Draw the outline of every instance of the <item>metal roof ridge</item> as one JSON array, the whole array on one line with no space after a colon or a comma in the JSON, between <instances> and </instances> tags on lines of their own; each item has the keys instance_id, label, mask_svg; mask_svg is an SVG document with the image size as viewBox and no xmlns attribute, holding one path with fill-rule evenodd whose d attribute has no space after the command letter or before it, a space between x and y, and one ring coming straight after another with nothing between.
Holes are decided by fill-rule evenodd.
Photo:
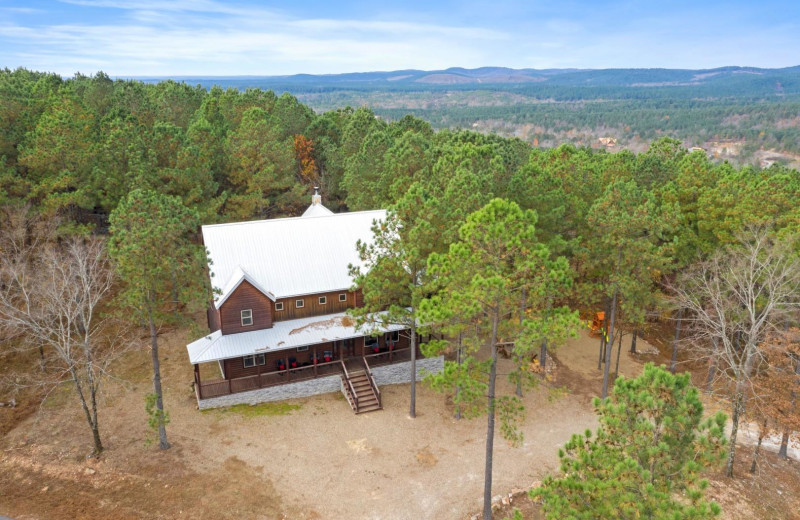
<instances>
[{"instance_id":1,"label":"metal roof ridge","mask_svg":"<svg viewBox=\"0 0 800 520\"><path fill-rule=\"evenodd\" d=\"M355 215L361 214L386 212L388 210L382 209L378 209L376 210L366 210L350 212L336 213L328 215L322 215L307 217L298 216L296 217L285 217L270 219L266 219L246 221L201 225L201 229L254 224L258 224L278 222L293 221L293 220L306 221L310 218L330 218Z\"/></svg>"}]
</instances>

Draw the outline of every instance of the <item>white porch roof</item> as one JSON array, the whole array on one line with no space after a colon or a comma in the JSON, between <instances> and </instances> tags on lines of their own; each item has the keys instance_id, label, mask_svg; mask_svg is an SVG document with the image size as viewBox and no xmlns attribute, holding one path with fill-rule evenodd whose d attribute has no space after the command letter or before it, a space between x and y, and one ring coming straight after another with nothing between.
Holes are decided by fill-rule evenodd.
<instances>
[{"instance_id":1,"label":"white porch roof","mask_svg":"<svg viewBox=\"0 0 800 520\"><path fill-rule=\"evenodd\" d=\"M344 312L341 313L277 322L269 329L223 335L220 330L186 345L191 364L202 363L282 350L332 341L353 338L368 335L371 331L386 332L401 330L406 327L398 325L390 325L386 327L371 327L371 330L356 330L354 320Z\"/></svg>"}]
</instances>

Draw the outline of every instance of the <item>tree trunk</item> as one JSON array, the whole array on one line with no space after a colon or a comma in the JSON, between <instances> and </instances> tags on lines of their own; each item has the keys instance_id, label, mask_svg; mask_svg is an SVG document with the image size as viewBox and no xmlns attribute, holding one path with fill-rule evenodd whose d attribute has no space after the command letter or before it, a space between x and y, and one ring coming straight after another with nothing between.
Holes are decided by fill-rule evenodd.
<instances>
[{"instance_id":1,"label":"tree trunk","mask_svg":"<svg viewBox=\"0 0 800 520\"><path fill-rule=\"evenodd\" d=\"M69 370L71 375L83 410L86 416L86 418L92 432L94 445L94 455L99 456L103 450L103 448L96 419L96 411L94 416L94 420L91 412L87 404L82 386L76 370L72 365Z\"/></svg>"},{"instance_id":2,"label":"tree trunk","mask_svg":"<svg viewBox=\"0 0 800 520\"><path fill-rule=\"evenodd\" d=\"M546 378L546 369L547 347L547 341L545 338L542 342L540 349L540 362L541 378L544 379Z\"/></svg>"},{"instance_id":3,"label":"tree trunk","mask_svg":"<svg viewBox=\"0 0 800 520\"><path fill-rule=\"evenodd\" d=\"M606 332L604 328L601 328L600 335L601 337L600 342L600 346L598 354L598 361L597 366L598 370L602 370L602 365L604 358L605 344Z\"/></svg>"},{"instance_id":4,"label":"tree trunk","mask_svg":"<svg viewBox=\"0 0 800 520\"><path fill-rule=\"evenodd\" d=\"M598 363L597 368L599 371L602 367L602 364L605 359L604 356L605 349L608 337L608 323L607 319L610 314L610 308L609 310L610 300L606 299L604 310L604 321L600 331L600 345L598 357Z\"/></svg>"},{"instance_id":5,"label":"tree trunk","mask_svg":"<svg viewBox=\"0 0 800 520\"><path fill-rule=\"evenodd\" d=\"M636 345L638 336L638 329L634 329L632 335L630 351L631 353L635 354L637 353L636 349Z\"/></svg>"},{"instance_id":6,"label":"tree trunk","mask_svg":"<svg viewBox=\"0 0 800 520\"><path fill-rule=\"evenodd\" d=\"M488 397L487 432L485 462L484 498L483 513L483 520L492 520L492 510L491 506L492 494L492 474L493 452L493 444L495 420L495 389L497 366L497 339L499 320L499 316L496 312L493 317L491 339L491 364L488 388Z\"/></svg>"},{"instance_id":7,"label":"tree trunk","mask_svg":"<svg viewBox=\"0 0 800 520\"><path fill-rule=\"evenodd\" d=\"M618 376L618 372L620 360L622 341L622 337L624 336L620 333L619 335L617 353L615 369L615 380Z\"/></svg>"},{"instance_id":8,"label":"tree trunk","mask_svg":"<svg viewBox=\"0 0 800 520\"><path fill-rule=\"evenodd\" d=\"M605 349L604 356L605 360L602 391L601 397L605 399L608 395L610 363L611 359L611 350L613 346L615 330L615 316L617 304L618 290L615 288L612 301L611 313L610 314L609 328L608 328L610 336Z\"/></svg>"},{"instance_id":9,"label":"tree trunk","mask_svg":"<svg viewBox=\"0 0 800 520\"><path fill-rule=\"evenodd\" d=\"M153 367L153 380L154 392L156 396L156 408L158 416L159 447L163 450L169 449L170 445L167 439L163 401L163 395L161 383L160 366L158 351L157 332L152 313L152 309L148 309L148 317L151 340L151 352Z\"/></svg>"},{"instance_id":10,"label":"tree trunk","mask_svg":"<svg viewBox=\"0 0 800 520\"><path fill-rule=\"evenodd\" d=\"M732 420L732 426L730 438L728 459L726 467L726 477L733 477L734 471L734 464L739 421L741 415L744 411L744 405L743 392L737 383L737 389L735 397L734 397L731 422Z\"/></svg>"},{"instance_id":11,"label":"tree trunk","mask_svg":"<svg viewBox=\"0 0 800 520\"><path fill-rule=\"evenodd\" d=\"M788 429L783 431L780 447L778 453L779 458L786 460L788 459L788 444L790 433Z\"/></svg>"},{"instance_id":12,"label":"tree trunk","mask_svg":"<svg viewBox=\"0 0 800 520\"><path fill-rule=\"evenodd\" d=\"M457 363L459 366L459 371L462 363L462 351L463 333L459 332L458 338L457 349ZM459 420L461 419L461 408L458 399L460 395L461 388L460 385L456 387L456 419Z\"/></svg>"},{"instance_id":13,"label":"tree trunk","mask_svg":"<svg viewBox=\"0 0 800 520\"><path fill-rule=\"evenodd\" d=\"M412 419L416 417L415 407L416 403L416 341L417 343L416 325L414 320L412 320L410 341L411 353L410 369L411 373L410 390L410 410L409 415Z\"/></svg>"},{"instance_id":14,"label":"tree trunk","mask_svg":"<svg viewBox=\"0 0 800 520\"><path fill-rule=\"evenodd\" d=\"M757 445L754 452L752 463L750 469L750 473L755 473L757 468L758 461L762 444L763 438L766 432L767 424L766 419L761 426L759 433Z\"/></svg>"},{"instance_id":15,"label":"tree trunk","mask_svg":"<svg viewBox=\"0 0 800 520\"><path fill-rule=\"evenodd\" d=\"M526 290L523 286L522 291L522 296L520 308L519 324L521 330L524 320L524 316L526 304ZM523 397L522 388L522 378L521 373L517 379L515 392L518 397Z\"/></svg>"},{"instance_id":16,"label":"tree trunk","mask_svg":"<svg viewBox=\"0 0 800 520\"><path fill-rule=\"evenodd\" d=\"M682 317L683 313L683 309L682 308L678 310L676 329L674 338L672 354L670 364L670 372L674 374L676 369L678 348L678 345L680 337Z\"/></svg>"}]
</instances>

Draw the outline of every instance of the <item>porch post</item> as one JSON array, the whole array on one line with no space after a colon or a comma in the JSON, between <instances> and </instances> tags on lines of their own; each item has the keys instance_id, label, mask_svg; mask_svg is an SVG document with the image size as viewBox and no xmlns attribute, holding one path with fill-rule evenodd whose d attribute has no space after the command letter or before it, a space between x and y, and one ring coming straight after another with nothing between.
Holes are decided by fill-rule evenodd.
<instances>
[{"instance_id":1,"label":"porch post","mask_svg":"<svg viewBox=\"0 0 800 520\"><path fill-rule=\"evenodd\" d=\"M197 387L198 393L199 398L202 399L202 387L200 377L199 368L199 364L194 364L195 383Z\"/></svg>"},{"instance_id":2,"label":"porch post","mask_svg":"<svg viewBox=\"0 0 800 520\"><path fill-rule=\"evenodd\" d=\"M262 373L261 364L258 363L258 356L256 356L257 376L258 382L258 386L260 389L262 385L261 374Z\"/></svg>"},{"instance_id":3,"label":"porch post","mask_svg":"<svg viewBox=\"0 0 800 520\"><path fill-rule=\"evenodd\" d=\"M314 374L315 378L317 377L318 373L317 369L318 361L317 349L317 345L313 345L313 359L312 361Z\"/></svg>"},{"instance_id":4,"label":"porch post","mask_svg":"<svg viewBox=\"0 0 800 520\"><path fill-rule=\"evenodd\" d=\"M289 366L288 355L286 355L284 360L285 362L285 368L287 376L287 381L291 379L291 375L290 373Z\"/></svg>"}]
</instances>

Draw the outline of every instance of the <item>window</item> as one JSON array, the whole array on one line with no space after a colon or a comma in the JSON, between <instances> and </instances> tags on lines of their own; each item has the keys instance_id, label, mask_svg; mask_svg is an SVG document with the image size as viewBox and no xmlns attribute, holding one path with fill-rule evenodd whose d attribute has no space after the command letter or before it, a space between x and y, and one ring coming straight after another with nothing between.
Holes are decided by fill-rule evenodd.
<instances>
[{"instance_id":1,"label":"window","mask_svg":"<svg viewBox=\"0 0 800 520\"><path fill-rule=\"evenodd\" d=\"M276 302L275 305L275 310L278 311L283 311L284 309L284 303L282 302Z\"/></svg>"},{"instance_id":2,"label":"window","mask_svg":"<svg viewBox=\"0 0 800 520\"><path fill-rule=\"evenodd\" d=\"M256 366L256 364L261 365L265 365L266 359L264 354L259 354L255 355L245 356L243 359L243 364L244 368L251 368Z\"/></svg>"},{"instance_id":3,"label":"window","mask_svg":"<svg viewBox=\"0 0 800 520\"><path fill-rule=\"evenodd\" d=\"M347 300L347 294L345 293L341 293L338 298L339 300L339 302L346 302Z\"/></svg>"},{"instance_id":4,"label":"window","mask_svg":"<svg viewBox=\"0 0 800 520\"><path fill-rule=\"evenodd\" d=\"M307 346L303 346L301 347L297 347L297 352L304 352L309 350L309 347Z\"/></svg>"},{"instance_id":5,"label":"window","mask_svg":"<svg viewBox=\"0 0 800 520\"><path fill-rule=\"evenodd\" d=\"M399 341L399 331L394 331L386 334L386 338L388 341L395 342L395 343Z\"/></svg>"},{"instance_id":6,"label":"window","mask_svg":"<svg viewBox=\"0 0 800 520\"><path fill-rule=\"evenodd\" d=\"M377 337L368 337L366 338L365 339L365 348L369 349L372 348L378 347L379 343L379 341Z\"/></svg>"},{"instance_id":7,"label":"window","mask_svg":"<svg viewBox=\"0 0 800 520\"><path fill-rule=\"evenodd\" d=\"M244 326L249 326L253 324L252 309L246 309L241 311L241 325Z\"/></svg>"},{"instance_id":8,"label":"window","mask_svg":"<svg viewBox=\"0 0 800 520\"><path fill-rule=\"evenodd\" d=\"M319 304L321 305L325 305L327 302L326 296L322 296L320 297L319 298Z\"/></svg>"},{"instance_id":9,"label":"window","mask_svg":"<svg viewBox=\"0 0 800 520\"><path fill-rule=\"evenodd\" d=\"M296 308L303 308L304 306L304 300L300 299L297 299L295 303Z\"/></svg>"}]
</instances>

